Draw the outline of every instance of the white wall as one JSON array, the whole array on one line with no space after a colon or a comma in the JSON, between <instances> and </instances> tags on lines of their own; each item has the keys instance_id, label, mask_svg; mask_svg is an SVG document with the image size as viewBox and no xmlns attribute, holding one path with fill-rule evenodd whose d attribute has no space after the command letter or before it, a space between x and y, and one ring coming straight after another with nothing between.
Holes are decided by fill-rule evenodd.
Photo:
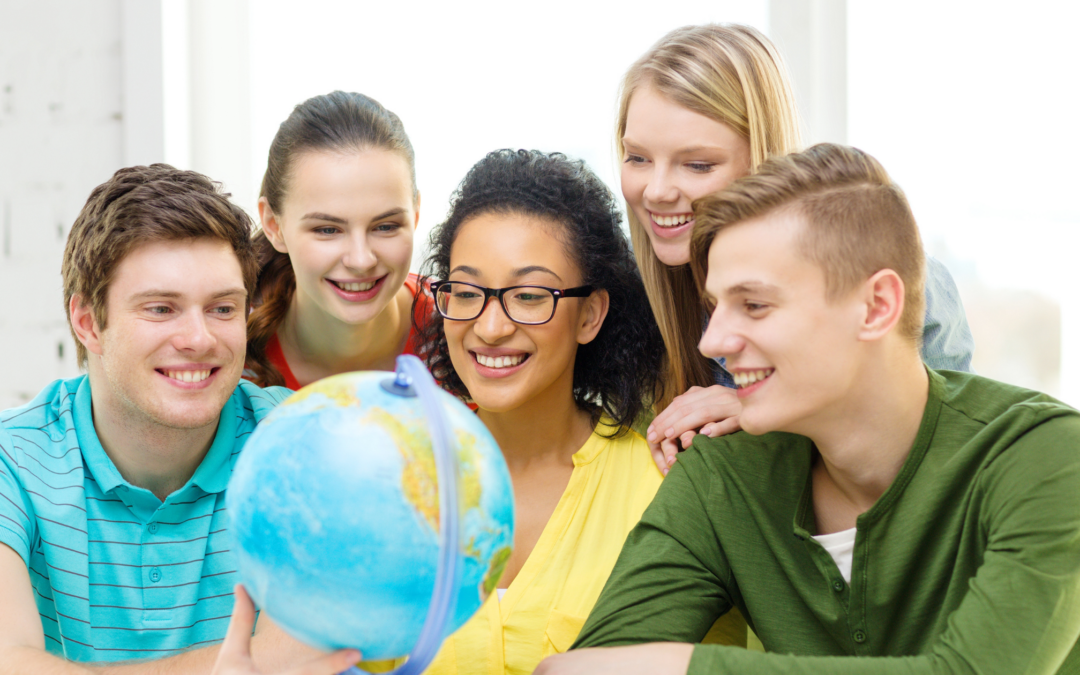
<instances>
[{"instance_id":1,"label":"white wall","mask_svg":"<svg viewBox=\"0 0 1080 675\"><path fill-rule=\"evenodd\" d=\"M49 379L76 374L74 349L63 309L60 264L67 232L91 190L124 163L122 86L121 0L68 1L38 0L0 3L0 410L30 399Z\"/></svg>"}]
</instances>

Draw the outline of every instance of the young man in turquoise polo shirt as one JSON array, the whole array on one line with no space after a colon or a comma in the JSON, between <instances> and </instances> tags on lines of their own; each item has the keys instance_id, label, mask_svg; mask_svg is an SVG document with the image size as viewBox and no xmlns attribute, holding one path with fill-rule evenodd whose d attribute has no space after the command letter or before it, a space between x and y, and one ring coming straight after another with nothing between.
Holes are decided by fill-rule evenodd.
<instances>
[{"instance_id":1,"label":"young man in turquoise polo shirt","mask_svg":"<svg viewBox=\"0 0 1080 675\"><path fill-rule=\"evenodd\" d=\"M1043 675L1080 673L1080 413L1044 395L965 373L927 370L919 360L925 254L907 201L875 159L849 147L821 145L764 163L757 173L696 204L692 266L713 310L699 349L708 357L725 357L739 387L742 432L713 440L699 435L677 462L627 543L572 652L547 659L535 672L545 674L913 674ZM731 607L738 607L770 653L695 643Z\"/></svg>"},{"instance_id":2,"label":"young man in turquoise polo shirt","mask_svg":"<svg viewBox=\"0 0 1080 675\"><path fill-rule=\"evenodd\" d=\"M225 490L233 464L256 423L289 392L281 388L262 389L241 380L246 344L246 315L258 268L246 215L202 175L158 165L123 169L93 192L70 232L62 268L66 307L86 376L51 383L29 404L0 413L0 671L7 673L85 673L83 663L158 659L110 667L116 672L207 673L227 630L236 575L226 536ZM307 659L311 654L267 621L260 622L253 646L259 665L274 667Z\"/></svg>"}]
</instances>

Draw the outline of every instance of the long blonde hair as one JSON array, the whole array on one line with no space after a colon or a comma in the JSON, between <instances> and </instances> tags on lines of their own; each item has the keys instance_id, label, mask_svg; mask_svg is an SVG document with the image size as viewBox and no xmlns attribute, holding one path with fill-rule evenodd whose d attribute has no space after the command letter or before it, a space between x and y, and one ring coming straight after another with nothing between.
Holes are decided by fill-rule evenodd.
<instances>
[{"instance_id":1,"label":"long blonde hair","mask_svg":"<svg viewBox=\"0 0 1080 675\"><path fill-rule=\"evenodd\" d=\"M620 159L626 159L622 143L630 100L636 88L648 84L677 104L729 126L749 141L751 173L771 155L785 154L801 149L801 125L787 71L778 49L762 34L750 26L709 24L679 28L667 34L630 67L622 83L617 124L616 143ZM705 322L704 307L689 266L668 267L655 256L645 226L639 222L631 209L627 209L634 252L667 352L667 374L664 392L656 404L657 411L664 409L673 398L693 386L708 386L715 383L711 364L696 348Z\"/></svg>"}]
</instances>

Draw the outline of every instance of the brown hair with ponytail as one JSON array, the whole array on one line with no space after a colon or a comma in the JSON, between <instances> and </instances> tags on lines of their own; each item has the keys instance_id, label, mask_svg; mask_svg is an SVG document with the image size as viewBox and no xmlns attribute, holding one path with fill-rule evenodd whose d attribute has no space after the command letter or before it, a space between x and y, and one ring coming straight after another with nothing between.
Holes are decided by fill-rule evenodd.
<instances>
[{"instance_id":1,"label":"brown hair with ponytail","mask_svg":"<svg viewBox=\"0 0 1080 675\"><path fill-rule=\"evenodd\" d=\"M412 146L399 117L374 100L361 94L336 91L329 94L313 97L296 106L290 115L281 125L270 146L267 167L259 193L275 214L281 214L295 157L305 152L357 152L373 149L383 149L400 153L407 161L410 170L414 200L416 195L415 158ZM296 287L295 277L289 256L276 250L261 228L253 237L259 264L259 273L253 301L255 306L248 318L247 368L252 381L261 386L284 386L284 378L265 353L267 345L287 315Z\"/></svg>"}]
</instances>

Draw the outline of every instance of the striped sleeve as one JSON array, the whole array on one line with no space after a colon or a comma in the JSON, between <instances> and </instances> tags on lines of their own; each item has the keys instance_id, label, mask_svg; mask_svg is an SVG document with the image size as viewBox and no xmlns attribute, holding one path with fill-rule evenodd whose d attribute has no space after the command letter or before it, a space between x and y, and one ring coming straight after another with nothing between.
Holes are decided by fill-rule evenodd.
<instances>
[{"instance_id":1,"label":"striped sleeve","mask_svg":"<svg viewBox=\"0 0 1080 675\"><path fill-rule=\"evenodd\" d=\"M0 542L8 546L18 553L28 565L34 539L34 522L32 506L18 479L19 473L19 464L17 460L20 453L8 431L0 425Z\"/></svg>"}]
</instances>

